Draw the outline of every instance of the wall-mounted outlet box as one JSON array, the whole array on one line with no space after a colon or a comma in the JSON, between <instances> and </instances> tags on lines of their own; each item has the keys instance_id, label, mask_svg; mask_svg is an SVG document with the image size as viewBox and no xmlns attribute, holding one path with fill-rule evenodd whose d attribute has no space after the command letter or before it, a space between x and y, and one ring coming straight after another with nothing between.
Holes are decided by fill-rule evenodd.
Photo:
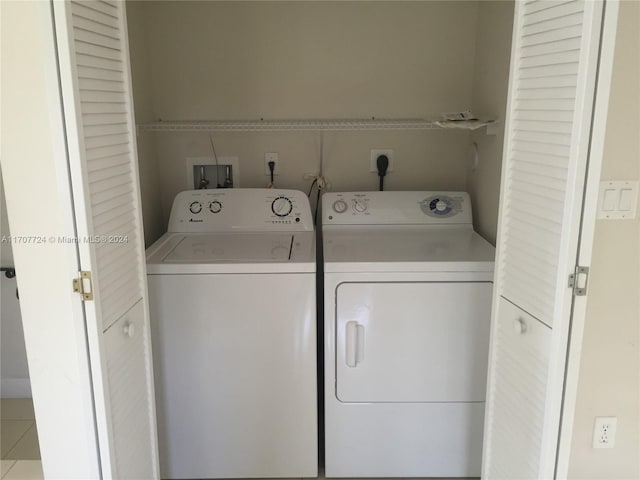
<instances>
[{"instance_id":1,"label":"wall-mounted outlet box","mask_svg":"<svg viewBox=\"0 0 640 480\"><path fill-rule=\"evenodd\" d=\"M186 177L187 189L198 189L205 185L207 189L213 189L218 188L218 184L222 188L232 187L237 188L240 186L240 180L239 161L238 157L234 157L228 156L216 158L212 157L190 157L186 159L187 176ZM202 173L204 173L206 182L201 182L202 178Z\"/></svg>"},{"instance_id":2,"label":"wall-mounted outlet box","mask_svg":"<svg viewBox=\"0 0 640 480\"><path fill-rule=\"evenodd\" d=\"M617 422L617 417L596 417L594 426L593 441L593 448L613 448L614 446Z\"/></svg>"},{"instance_id":3,"label":"wall-mounted outlet box","mask_svg":"<svg viewBox=\"0 0 640 480\"><path fill-rule=\"evenodd\" d=\"M273 161L275 165L274 170L274 175L278 175L279 173L279 157L278 153L274 152L270 153L265 153L265 173L268 177L270 174L269 162Z\"/></svg>"},{"instance_id":4,"label":"wall-mounted outlet box","mask_svg":"<svg viewBox=\"0 0 640 480\"><path fill-rule=\"evenodd\" d=\"M377 166L377 158L381 155L386 155L389 161L388 169L387 170L387 174L394 170L394 149L371 149L370 154L370 172L377 174L378 171Z\"/></svg>"}]
</instances>

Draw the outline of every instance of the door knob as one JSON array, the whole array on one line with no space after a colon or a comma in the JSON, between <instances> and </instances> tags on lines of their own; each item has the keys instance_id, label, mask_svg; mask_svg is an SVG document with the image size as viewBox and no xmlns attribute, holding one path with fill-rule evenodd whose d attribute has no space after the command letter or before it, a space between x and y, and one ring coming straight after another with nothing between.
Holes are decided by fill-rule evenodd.
<instances>
[{"instance_id":1,"label":"door knob","mask_svg":"<svg viewBox=\"0 0 640 480\"><path fill-rule=\"evenodd\" d=\"M521 318L516 318L518 319L514 320L513 325L514 331L518 334L522 334L526 333L527 327L525 321Z\"/></svg>"},{"instance_id":2,"label":"door knob","mask_svg":"<svg viewBox=\"0 0 640 480\"><path fill-rule=\"evenodd\" d=\"M129 337L133 337L135 334L135 326L132 322L126 321L124 325L123 330L124 334Z\"/></svg>"}]
</instances>

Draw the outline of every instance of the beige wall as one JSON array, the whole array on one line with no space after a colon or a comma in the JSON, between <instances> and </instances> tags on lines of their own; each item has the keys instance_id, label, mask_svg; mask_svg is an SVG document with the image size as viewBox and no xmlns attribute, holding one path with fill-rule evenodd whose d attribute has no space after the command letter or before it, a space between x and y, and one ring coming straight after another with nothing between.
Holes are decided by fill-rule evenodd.
<instances>
[{"instance_id":1,"label":"beige wall","mask_svg":"<svg viewBox=\"0 0 640 480\"><path fill-rule=\"evenodd\" d=\"M426 132L324 133L324 150L323 173L334 191L375 190L379 187L377 174L369 173L370 149L386 147L395 149L396 168L385 179L385 188L392 190L446 189L464 190L468 134L463 132L439 131ZM279 152L281 175L274 180L277 187L307 190L310 184L310 180L303 180L303 174L319 171L320 138L316 133L292 133L248 134L241 133L214 134L217 154L221 156L239 156L242 187L265 187L267 182L264 167L264 152ZM166 134L155 134L155 144L164 218L167 219L173 199L176 193L187 188L185 157L209 156L211 149L207 135L194 133Z\"/></svg>"},{"instance_id":2,"label":"beige wall","mask_svg":"<svg viewBox=\"0 0 640 480\"><path fill-rule=\"evenodd\" d=\"M479 161L477 168L468 174L467 189L470 194L474 208L474 227L478 232L495 245L496 237L501 174L502 154L509 73L514 7L514 0L498 1L484 0L479 2L473 90L473 111L490 117L497 118L500 122L497 135L486 135L484 128L472 134L472 140L478 145Z\"/></svg>"},{"instance_id":3,"label":"beige wall","mask_svg":"<svg viewBox=\"0 0 640 480\"><path fill-rule=\"evenodd\" d=\"M299 118L344 116L351 117L417 116L468 107L471 96L471 82L477 2L162 2L150 2L146 15L155 117L169 119Z\"/></svg>"},{"instance_id":4,"label":"beige wall","mask_svg":"<svg viewBox=\"0 0 640 480\"><path fill-rule=\"evenodd\" d=\"M470 108L472 99L478 2L184 2L129 2L130 35L136 103L144 109L145 118L176 120L204 119L421 117ZM325 133L323 171L333 190L376 190L378 177L369 171L371 148L394 148L396 166L385 181L388 189L465 189L470 133L457 131L424 131L420 132L359 132ZM213 135L218 156L239 156L241 187L265 187L264 152L279 152L281 173L275 186L307 190L309 183L302 174L319 171L320 134L293 133L220 133ZM155 188L161 192L161 220L154 212L148 220L153 201L150 192L143 199L147 243L165 228L174 194L186 188L186 157L212 155L207 133L140 133L141 170L153 171L148 178L143 174L143 193Z\"/></svg>"},{"instance_id":5,"label":"beige wall","mask_svg":"<svg viewBox=\"0 0 640 480\"><path fill-rule=\"evenodd\" d=\"M148 48L145 24L145 11L142 7L141 2L127 2L127 17L134 99L135 117L137 123L145 123L153 120L153 110L151 90L150 64L148 54ZM146 137L146 132L139 132L137 137L138 145L138 156L145 242L147 246L164 232L163 225L164 221L161 208L162 202L159 186L159 177L156 161L155 144Z\"/></svg>"},{"instance_id":6,"label":"beige wall","mask_svg":"<svg viewBox=\"0 0 640 480\"><path fill-rule=\"evenodd\" d=\"M639 352L640 330L640 220L597 221L591 271L572 447L570 469L570 479L640 479L640 445L639 440L640 418L640 359ZM640 30L640 1L621 1L602 174L602 180L640 180ZM594 420L598 416L618 416L615 449L595 449L591 448Z\"/></svg>"}]
</instances>

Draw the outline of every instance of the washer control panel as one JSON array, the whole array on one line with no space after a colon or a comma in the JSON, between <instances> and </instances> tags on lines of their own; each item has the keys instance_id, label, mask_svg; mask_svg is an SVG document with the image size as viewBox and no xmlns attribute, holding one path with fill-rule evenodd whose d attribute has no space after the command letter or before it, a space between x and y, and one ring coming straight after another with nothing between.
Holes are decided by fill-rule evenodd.
<instances>
[{"instance_id":1,"label":"washer control panel","mask_svg":"<svg viewBox=\"0 0 640 480\"><path fill-rule=\"evenodd\" d=\"M255 231L312 231L314 227L308 198L302 191L275 189L208 189L181 192L175 197L169 222L168 232L211 232L248 230Z\"/></svg>"},{"instance_id":2,"label":"washer control panel","mask_svg":"<svg viewBox=\"0 0 640 480\"><path fill-rule=\"evenodd\" d=\"M332 211L338 215L345 214L368 214L368 209L369 199L366 194L353 194L351 198L346 197L341 194L337 194L338 198L334 200L331 206Z\"/></svg>"},{"instance_id":3,"label":"washer control panel","mask_svg":"<svg viewBox=\"0 0 640 480\"><path fill-rule=\"evenodd\" d=\"M469 195L465 192L407 192L386 191L382 192L369 192L325 193L322 198L323 225L390 225L451 224L470 224L472 220Z\"/></svg>"}]
</instances>

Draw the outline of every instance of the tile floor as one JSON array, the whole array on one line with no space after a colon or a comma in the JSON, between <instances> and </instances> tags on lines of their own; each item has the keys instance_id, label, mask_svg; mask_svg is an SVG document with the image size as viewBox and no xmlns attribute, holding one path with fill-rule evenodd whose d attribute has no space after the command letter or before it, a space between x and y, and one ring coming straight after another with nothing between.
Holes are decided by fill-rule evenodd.
<instances>
[{"instance_id":1,"label":"tile floor","mask_svg":"<svg viewBox=\"0 0 640 480\"><path fill-rule=\"evenodd\" d=\"M40 453L32 401L31 399L0 399L0 480L44 480L40 458ZM320 469L318 480L325 480L324 472ZM401 479L374 479L378 480L403 480ZM367 480L365 479L351 479L355 480Z\"/></svg>"},{"instance_id":2,"label":"tile floor","mask_svg":"<svg viewBox=\"0 0 640 480\"><path fill-rule=\"evenodd\" d=\"M0 480L40 480L44 478L42 471L35 418L31 399L0 399Z\"/></svg>"}]
</instances>

